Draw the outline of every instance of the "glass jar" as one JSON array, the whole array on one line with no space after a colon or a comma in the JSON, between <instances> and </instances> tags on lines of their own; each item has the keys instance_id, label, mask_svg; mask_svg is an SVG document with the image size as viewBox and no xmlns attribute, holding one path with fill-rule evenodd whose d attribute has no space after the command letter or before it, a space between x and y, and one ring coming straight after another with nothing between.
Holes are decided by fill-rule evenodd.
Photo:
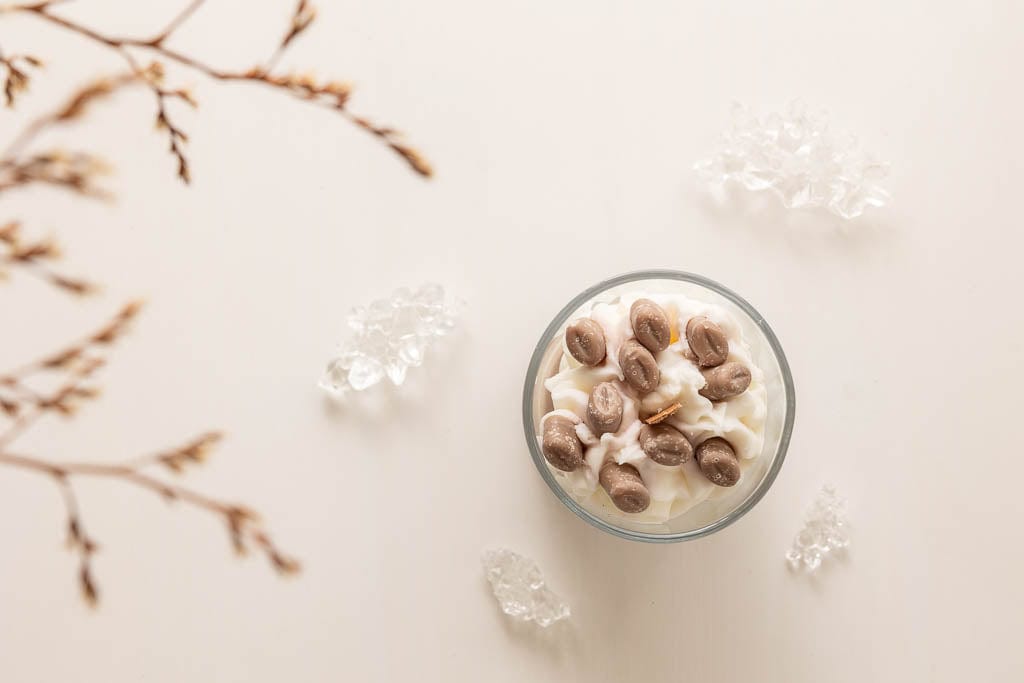
<instances>
[{"instance_id":1,"label":"glass jar","mask_svg":"<svg viewBox=\"0 0 1024 683\"><path fill-rule=\"evenodd\" d=\"M751 509L767 492L781 468L788 446L794 421L795 401L793 381L787 361L777 338L763 317L742 297L721 285L702 276L670 270L650 270L624 274L596 284L572 299L555 317L542 334L529 364L523 393L523 423L528 448L539 473L559 500L581 518L599 529L626 539L649 542L674 542L699 538L726 527ZM626 292L679 293L696 300L721 306L734 316L750 349L753 363L763 370L767 399L767 410L762 453L751 461L737 485L664 522L651 523L631 520L624 514L609 506L588 505L577 500L561 485L560 478L547 462L541 450L541 418L554 408L544 382L556 372L562 355L565 330L569 322L579 317L595 303L612 302Z\"/></svg>"}]
</instances>

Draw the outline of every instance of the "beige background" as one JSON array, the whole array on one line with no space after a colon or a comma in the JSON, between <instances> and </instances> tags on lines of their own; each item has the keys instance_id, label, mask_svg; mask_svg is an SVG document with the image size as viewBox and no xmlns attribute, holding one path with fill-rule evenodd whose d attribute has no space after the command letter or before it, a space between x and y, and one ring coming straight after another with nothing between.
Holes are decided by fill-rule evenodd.
<instances>
[{"instance_id":1,"label":"beige background","mask_svg":"<svg viewBox=\"0 0 1024 683\"><path fill-rule=\"evenodd\" d=\"M144 296L151 305L104 375L105 397L72 423L46 422L21 448L62 458L122 458L219 426L231 435L210 464L187 478L199 488L250 502L265 514L276 537L307 565L297 581L278 581L259 559L235 561L216 522L116 484L91 482L81 488L86 520L104 547L96 562L104 604L92 614L77 600L73 557L63 552L60 502L50 481L20 471L0 470L0 679L7 681L331 681L386 680L796 681L1011 680L1024 676L1021 512L1020 391L1024 358L1020 208L1022 182L1021 9L1015 2L703 3L405 1L321 2L321 19L284 62L357 82L353 108L401 126L438 166L437 180L423 183L371 138L330 114L255 87L219 84L175 70L172 81L195 84L202 107L177 116L191 134L195 184L179 187L145 92L126 93L43 145L75 142L106 154L116 166L117 206L90 204L50 191L6 196L2 212L61 236L69 269L103 281L103 297L80 304L22 277L0 288L0 366L14 365L91 328L129 297ZM607 275L651 265L698 271L742 292L772 322L790 357L798 390L797 426L789 459L767 499L734 527L701 542L659 548L615 540L581 523L551 497L528 458L519 423L522 374L540 331L567 298ZM892 164L893 206L847 227L819 217L715 205L700 192L689 166L712 150L734 97L769 111L797 96L824 108ZM470 303L460 343L415 376L407 396L377 408L332 409L314 384L352 305L428 279L442 281ZM571 624L548 634L513 627L496 611L478 565L480 549L502 543L535 557L576 611ZM121 68L115 56L30 20L0 16L2 46L39 53L50 63L17 113L0 112L3 136L83 79ZM212 0L177 37L177 45L225 66L245 67L277 39L291 4ZM852 500L852 554L814 580L789 575L782 559L808 500L827 479ZM83 0L62 10L113 32L145 34L180 3Z\"/></svg>"}]
</instances>

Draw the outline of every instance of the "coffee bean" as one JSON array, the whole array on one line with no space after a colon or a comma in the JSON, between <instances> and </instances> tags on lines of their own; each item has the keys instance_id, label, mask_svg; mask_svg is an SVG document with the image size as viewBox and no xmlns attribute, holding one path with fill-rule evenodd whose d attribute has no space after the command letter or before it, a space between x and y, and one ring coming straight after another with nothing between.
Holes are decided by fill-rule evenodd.
<instances>
[{"instance_id":1,"label":"coffee bean","mask_svg":"<svg viewBox=\"0 0 1024 683\"><path fill-rule=\"evenodd\" d=\"M650 495L637 469L629 464L618 464L613 460L609 460L600 468L599 481L617 508L628 513L637 513L647 509L650 503Z\"/></svg>"},{"instance_id":2,"label":"coffee bean","mask_svg":"<svg viewBox=\"0 0 1024 683\"><path fill-rule=\"evenodd\" d=\"M564 471L571 471L583 465L583 446L575 430L575 424L571 419L560 415L555 415L544 420L544 425L542 443L542 452L550 464L557 469Z\"/></svg>"},{"instance_id":3,"label":"coffee bean","mask_svg":"<svg viewBox=\"0 0 1024 683\"><path fill-rule=\"evenodd\" d=\"M586 422L593 432L598 436L605 433L614 433L619 429L623 416L624 404L622 396L613 382L604 382L596 386L589 397L586 414Z\"/></svg>"},{"instance_id":4,"label":"coffee bean","mask_svg":"<svg viewBox=\"0 0 1024 683\"><path fill-rule=\"evenodd\" d=\"M728 362L720 366L702 371L706 384L698 393L711 401L721 401L742 394L749 386L751 382L751 371L740 362Z\"/></svg>"},{"instance_id":5,"label":"coffee bean","mask_svg":"<svg viewBox=\"0 0 1024 683\"><path fill-rule=\"evenodd\" d=\"M585 318L576 321L566 329L565 337L566 345L571 355L580 363L587 366L598 366L606 357L606 342L604 333L600 325L591 319Z\"/></svg>"},{"instance_id":6,"label":"coffee bean","mask_svg":"<svg viewBox=\"0 0 1024 683\"><path fill-rule=\"evenodd\" d=\"M687 438L678 430L668 424L657 424L642 426L639 436L639 442L642 449L651 460L662 465L671 466L679 465L688 461L693 456L693 447Z\"/></svg>"},{"instance_id":7,"label":"coffee bean","mask_svg":"<svg viewBox=\"0 0 1024 683\"><path fill-rule=\"evenodd\" d=\"M625 342L619 350L618 361L624 375L625 382L642 394L646 394L656 389L660 381L660 370L651 352L636 340L632 339Z\"/></svg>"},{"instance_id":8,"label":"coffee bean","mask_svg":"<svg viewBox=\"0 0 1024 683\"><path fill-rule=\"evenodd\" d=\"M700 316L689 319L685 331L688 345L696 357L699 365L703 367L712 367L720 365L727 360L729 351L728 339L720 327L705 317Z\"/></svg>"},{"instance_id":9,"label":"coffee bean","mask_svg":"<svg viewBox=\"0 0 1024 683\"><path fill-rule=\"evenodd\" d=\"M659 305L649 299L639 299L632 304L630 311L630 320L636 339L652 353L658 353L664 350L669 346L671 339L671 329L668 315Z\"/></svg>"},{"instance_id":10,"label":"coffee bean","mask_svg":"<svg viewBox=\"0 0 1024 683\"><path fill-rule=\"evenodd\" d=\"M696 449L695 456L702 472L710 482L718 486L731 487L739 481L741 473L738 459L733 448L729 442L720 437L713 437L701 443Z\"/></svg>"}]
</instances>

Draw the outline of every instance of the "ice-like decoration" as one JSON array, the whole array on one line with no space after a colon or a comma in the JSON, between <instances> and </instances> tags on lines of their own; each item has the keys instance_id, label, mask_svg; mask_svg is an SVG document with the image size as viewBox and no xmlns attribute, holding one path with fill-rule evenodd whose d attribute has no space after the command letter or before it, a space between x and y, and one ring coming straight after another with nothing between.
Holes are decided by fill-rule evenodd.
<instances>
[{"instance_id":1,"label":"ice-like decoration","mask_svg":"<svg viewBox=\"0 0 1024 683\"><path fill-rule=\"evenodd\" d=\"M564 600L548 588L540 570L534 561L507 549L493 549L482 552L483 567L495 597L505 614L524 622L532 621L544 628L570 616L570 607Z\"/></svg>"},{"instance_id":2,"label":"ice-like decoration","mask_svg":"<svg viewBox=\"0 0 1024 683\"><path fill-rule=\"evenodd\" d=\"M812 573L818 569L827 555L846 548L849 544L848 525L846 517L846 500L838 496L834 486L825 485L807 511L804 526L794 539L792 547L785 557L793 570L802 570Z\"/></svg>"},{"instance_id":3,"label":"ice-like decoration","mask_svg":"<svg viewBox=\"0 0 1024 683\"><path fill-rule=\"evenodd\" d=\"M428 349L438 339L447 335L454 329L458 316L459 303L446 298L442 286L434 284L426 284L415 290L400 288L393 293L390 298L377 300L368 305L354 308L348 316L347 323L351 331L350 337L340 345L338 355L330 361L319 385L331 394L339 395L351 390L361 391L379 383L386 377L397 387L404 382L409 368L420 366Z\"/></svg>"},{"instance_id":4,"label":"ice-like decoration","mask_svg":"<svg viewBox=\"0 0 1024 683\"><path fill-rule=\"evenodd\" d=\"M731 179L751 191L772 190L788 208L822 207L845 220L860 216L867 206L880 207L888 203L890 195L880 184L888 172L888 164L879 161L862 150L857 138L848 133L834 133L828 129L828 116L823 112L810 112L801 102L793 102L783 114L773 113L759 119L748 107L734 103L730 129L723 134L721 150L713 158L696 163L695 170L711 187L721 186Z\"/></svg>"}]
</instances>

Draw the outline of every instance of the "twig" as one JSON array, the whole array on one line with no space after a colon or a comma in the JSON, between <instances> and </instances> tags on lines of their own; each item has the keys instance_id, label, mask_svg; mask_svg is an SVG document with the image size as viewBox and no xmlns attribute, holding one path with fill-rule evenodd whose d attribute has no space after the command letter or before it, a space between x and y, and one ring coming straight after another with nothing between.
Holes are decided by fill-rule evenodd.
<instances>
[{"instance_id":1,"label":"twig","mask_svg":"<svg viewBox=\"0 0 1024 683\"><path fill-rule=\"evenodd\" d=\"M141 456L133 460L129 464L137 468L159 465L164 467L176 474L182 473L187 464L202 464L206 459L209 452L224 436L218 432L207 432L187 443L172 450Z\"/></svg>"},{"instance_id":2,"label":"twig","mask_svg":"<svg viewBox=\"0 0 1024 683\"><path fill-rule=\"evenodd\" d=\"M7 56L0 51L0 66L6 70L3 86L6 107L13 107L19 94L25 91L28 87L30 80L28 72L28 67L40 68L43 63L35 56L14 54Z\"/></svg>"},{"instance_id":3,"label":"twig","mask_svg":"<svg viewBox=\"0 0 1024 683\"><path fill-rule=\"evenodd\" d=\"M316 11L307 0L299 0L290 22L289 29L266 63L263 70L269 73L275 67L286 50L297 37L311 25L316 16Z\"/></svg>"},{"instance_id":4,"label":"twig","mask_svg":"<svg viewBox=\"0 0 1024 683\"><path fill-rule=\"evenodd\" d=\"M192 2L180 11L169 23L163 30L154 37L150 39L149 44L155 46L159 46L166 40L197 10L204 4L206 0L192 0Z\"/></svg>"},{"instance_id":5,"label":"twig","mask_svg":"<svg viewBox=\"0 0 1024 683\"><path fill-rule=\"evenodd\" d=\"M338 82L318 83L311 78L290 74L273 76L266 67L256 67L240 72L219 69L191 56L167 47L164 43L166 36L157 35L158 40L110 36L48 11L49 2L32 5L14 6L11 10L29 13L45 21L80 35L117 52L131 65L135 64L127 48L145 49L216 80L256 83L288 93L295 97L321 105L333 110L359 127L381 140L416 172L425 177L432 177L433 168L420 153L405 142L403 137L393 128L374 124L364 117L353 114L346 108L352 87ZM315 18L313 8L301 1L293 17L291 27L268 65L274 65L282 52Z\"/></svg>"},{"instance_id":6,"label":"twig","mask_svg":"<svg viewBox=\"0 0 1024 683\"><path fill-rule=\"evenodd\" d=\"M112 195L95 184L96 177L108 173L108 167L105 162L87 153L67 153L56 150L33 155L24 160L0 161L0 192L34 184L43 184L59 187L84 196L100 199L109 199Z\"/></svg>"},{"instance_id":7,"label":"twig","mask_svg":"<svg viewBox=\"0 0 1024 683\"><path fill-rule=\"evenodd\" d=\"M174 99L181 100L195 108L199 105L187 89L167 89L163 87L164 73L162 64L155 62L145 68L140 67L132 55L126 52L124 56L135 72L142 75L145 82L155 97L157 106L156 125L158 129L168 131L169 150L176 159L178 166L178 177L187 184L191 181L191 176L188 161L182 145L188 141L188 136L183 129L172 122L167 107L167 102Z\"/></svg>"},{"instance_id":8,"label":"twig","mask_svg":"<svg viewBox=\"0 0 1024 683\"><path fill-rule=\"evenodd\" d=\"M111 464L84 462L60 463L0 450L0 464L33 471L51 476L61 490L67 512L69 546L78 552L80 559L79 581L87 603L94 604L98 598L98 590L92 575L90 561L97 548L96 544L85 532L81 519L80 509L69 480L76 476L98 477L122 482L157 493L167 501L179 501L220 517L226 526L233 546L238 553L244 553L250 543L263 552L275 570L284 575L297 573L301 568L299 562L281 551L262 526L257 515L245 506L215 499L183 486L162 481L142 471L146 466L160 460L141 459L123 464ZM199 441L208 446L212 435L207 434L163 455L191 451Z\"/></svg>"},{"instance_id":9,"label":"twig","mask_svg":"<svg viewBox=\"0 0 1024 683\"><path fill-rule=\"evenodd\" d=\"M88 535L81 519L80 510L76 495L68 477L61 474L52 473L56 480L63 499L67 516L67 546L79 555L79 564L78 579L83 598L90 607L95 607L99 598L99 592L92 573L91 558L98 548L96 544Z\"/></svg>"},{"instance_id":10,"label":"twig","mask_svg":"<svg viewBox=\"0 0 1024 683\"><path fill-rule=\"evenodd\" d=\"M129 72L94 82L75 92L63 106L30 122L0 155L0 191L29 184L47 183L88 195L98 192L90 181L103 170L100 161L90 154L57 152L29 153L25 151L44 131L81 118L93 103L131 84L143 85L155 96L157 125L167 132L170 150L177 160L179 177L188 183L189 168L184 149L189 136L170 117L175 99L196 106L190 91L165 85L164 63L172 62L217 81L255 83L334 111L384 143L422 177L432 175L430 164L393 129L356 115L348 109L351 86L337 81L320 82L310 76L273 73L284 53L315 20L315 11L308 0L297 0L289 27L267 61L244 71L223 70L166 45L168 41L202 6L205 0L191 0L151 39L114 37L49 11L66 0L46 0L22 5L0 5L0 12L24 12L116 52L129 67ZM232 546L241 554L252 548L262 552L277 571L285 575L299 571L299 563L280 551L250 508L206 495L178 483L165 481L165 473L176 475L201 462L221 437L220 432L207 432L178 447L117 463L74 462L64 463L9 451L11 445L48 413L71 417L82 401L98 396L90 381L104 362L104 351L122 335L141 307L132 301L99 330L47 356L0 375L0 415L7 427L0 432L0 466L21 468L50 476L58 487L65 506L69 547L78 554L78 579L84 599L93 605L100 595L90 562L98 546L84 528L80 506L73 483L75 477L93 477L121 482L210 513L225 523ZM73 293L84 293L91 285L55 272L50 263L58 254L51 240L28 241L21 238L17 221L0 226L0 273L15 266ZM28 85L29 68L42 65L34 56L0 54L0 75L5 74L4 91L9 104ZM58 388L47 392L31 386L44 375L58 375ZM143 53L159 60L144 66L136 56Z\"/></svg>"},{"instance_id":11,"label":"twig","mask_svg":"<svg viewBox=\"0 0 1024 683\"><path fill-rule=\"evenodd\" d=\"M138 80L140 76L134 72L96 80L79 89L60 107L33 120L11 142L0 156L0 168L13 166L16 162L16 157L31 141L48 128L80 118L86 111L89 105Z\"/></svg>"},{"instance_id":12,"label":"twig","mask_svg":"<svg viewBox=\"0 0 1024 683\"><path fill-rule=\"evenodd\" d=\"M220 432L208 432L174 448L119 463L71 462L63 463L11 452L7 449L48 411L67 416L73 414L78 400L95 397L97 391L84 385L105 362L96 352L111 345L122 336L141 308L140 302L129 302L106 324L90 334L58 351L26 364L0 376L0 388L7 394L0 398L5 413L13 419L7 429L0 433L0 465L26 469L51 476L60 489L66 507L69 547L79 555L78 579L83 597L89 605L97 603L99 592L92 572L91 559L97 546L84 529L78 503L71 481L73 477L91 476L119 481L154 492L169 501L179 501L219 516L225 523L232 546L241 554L250 546L261 550L278 573L291 574L300 570L299 562L280 551L260 524L258 516L247 507L222 501L181 485L163 481L146 471L159 465L176 474L182 472L186 465L203 463L208 452L221 438ZM35 391L25 383L25 379L37 373L67 372L64 382L50 394ZM5 225L0 231L0 240L12 239L16 229Z\"/></svg>"},{"instance_id":13,"label":"twig","mask_svg":"<svg viewBox=\"0 0 1024 683\"><path fill-rule=\"evenodd\" d=\"M95 289L93 285L84 280L59 273L46 263L59 257L59 251L53 241L49 239L36 242L25 242L20 235L20 223L11 222L0 227L0 276L5 275L5 268L18 268L70 293L81 295L92 293Z\"/></svg>"},{"instance_id":14,"label":"twig","mask_svg":"<svg viewBox=\"0 0 1024 683\"><path fill-rule=\"evenodd\" d=\"M44 411L34 407L32 410L25 412L20 412L12 424L4 431L0 435L0 448L4 447L15 440L32 426L41 416Z\"/></svg>"},{"instance_id":15,"label":"twig","mask_svg":"<svg viewBox=\"0 0 1024 683\"><path fill-rule=\"evenodd\" d=\"M73 415L80 401L96 398L98 390L84 385L105 362L96 352L101 348L110 345L122 335L141 308L140 302L129 302L113 318L95 332L57 352L18 367L0 376L0 386L8 391L3 412L15 419L0 435L0 450L8 446L35 424L47 411L67 417ZM25 379L35 373L56 372L67 372L64 382L51 394L37 392L26 384Z\"/></svg>"},{"instance_id":16,"label":"twig","mask_svg":"<svg viewBox=\"0 0 1024 683\"><path fill-rule=\"evenodd\" d=\"M142 309L142 302L137 300L127 303L107 322L97 330L57 351L34 361L22 365L4 374L0 374L0 386L9 386L20 383L26 376L39 372L63 370L88 358L87 353L112 344L120 338Z\"/></svg>"},{"instance_id":17,"label":"twig","mask_svg":"<svg viewBox=\"0 0 1024 683\"><path fill-rule=\"evenodd\" d=\"M102 359L93 357L85 359L72 369L66 382L50 395L38 395L28 410L21 412L8 429L0 433L0 449L7 447L26 431L47 411L52 411L65 416L71 416L75 412L79 399L94 398L97 394L96 390L82 387L84 383L105 363ZM3 378L4 383L9 386L20 384L17 380L12 381L8 378Z\"/></svg>"}]
</instances>

